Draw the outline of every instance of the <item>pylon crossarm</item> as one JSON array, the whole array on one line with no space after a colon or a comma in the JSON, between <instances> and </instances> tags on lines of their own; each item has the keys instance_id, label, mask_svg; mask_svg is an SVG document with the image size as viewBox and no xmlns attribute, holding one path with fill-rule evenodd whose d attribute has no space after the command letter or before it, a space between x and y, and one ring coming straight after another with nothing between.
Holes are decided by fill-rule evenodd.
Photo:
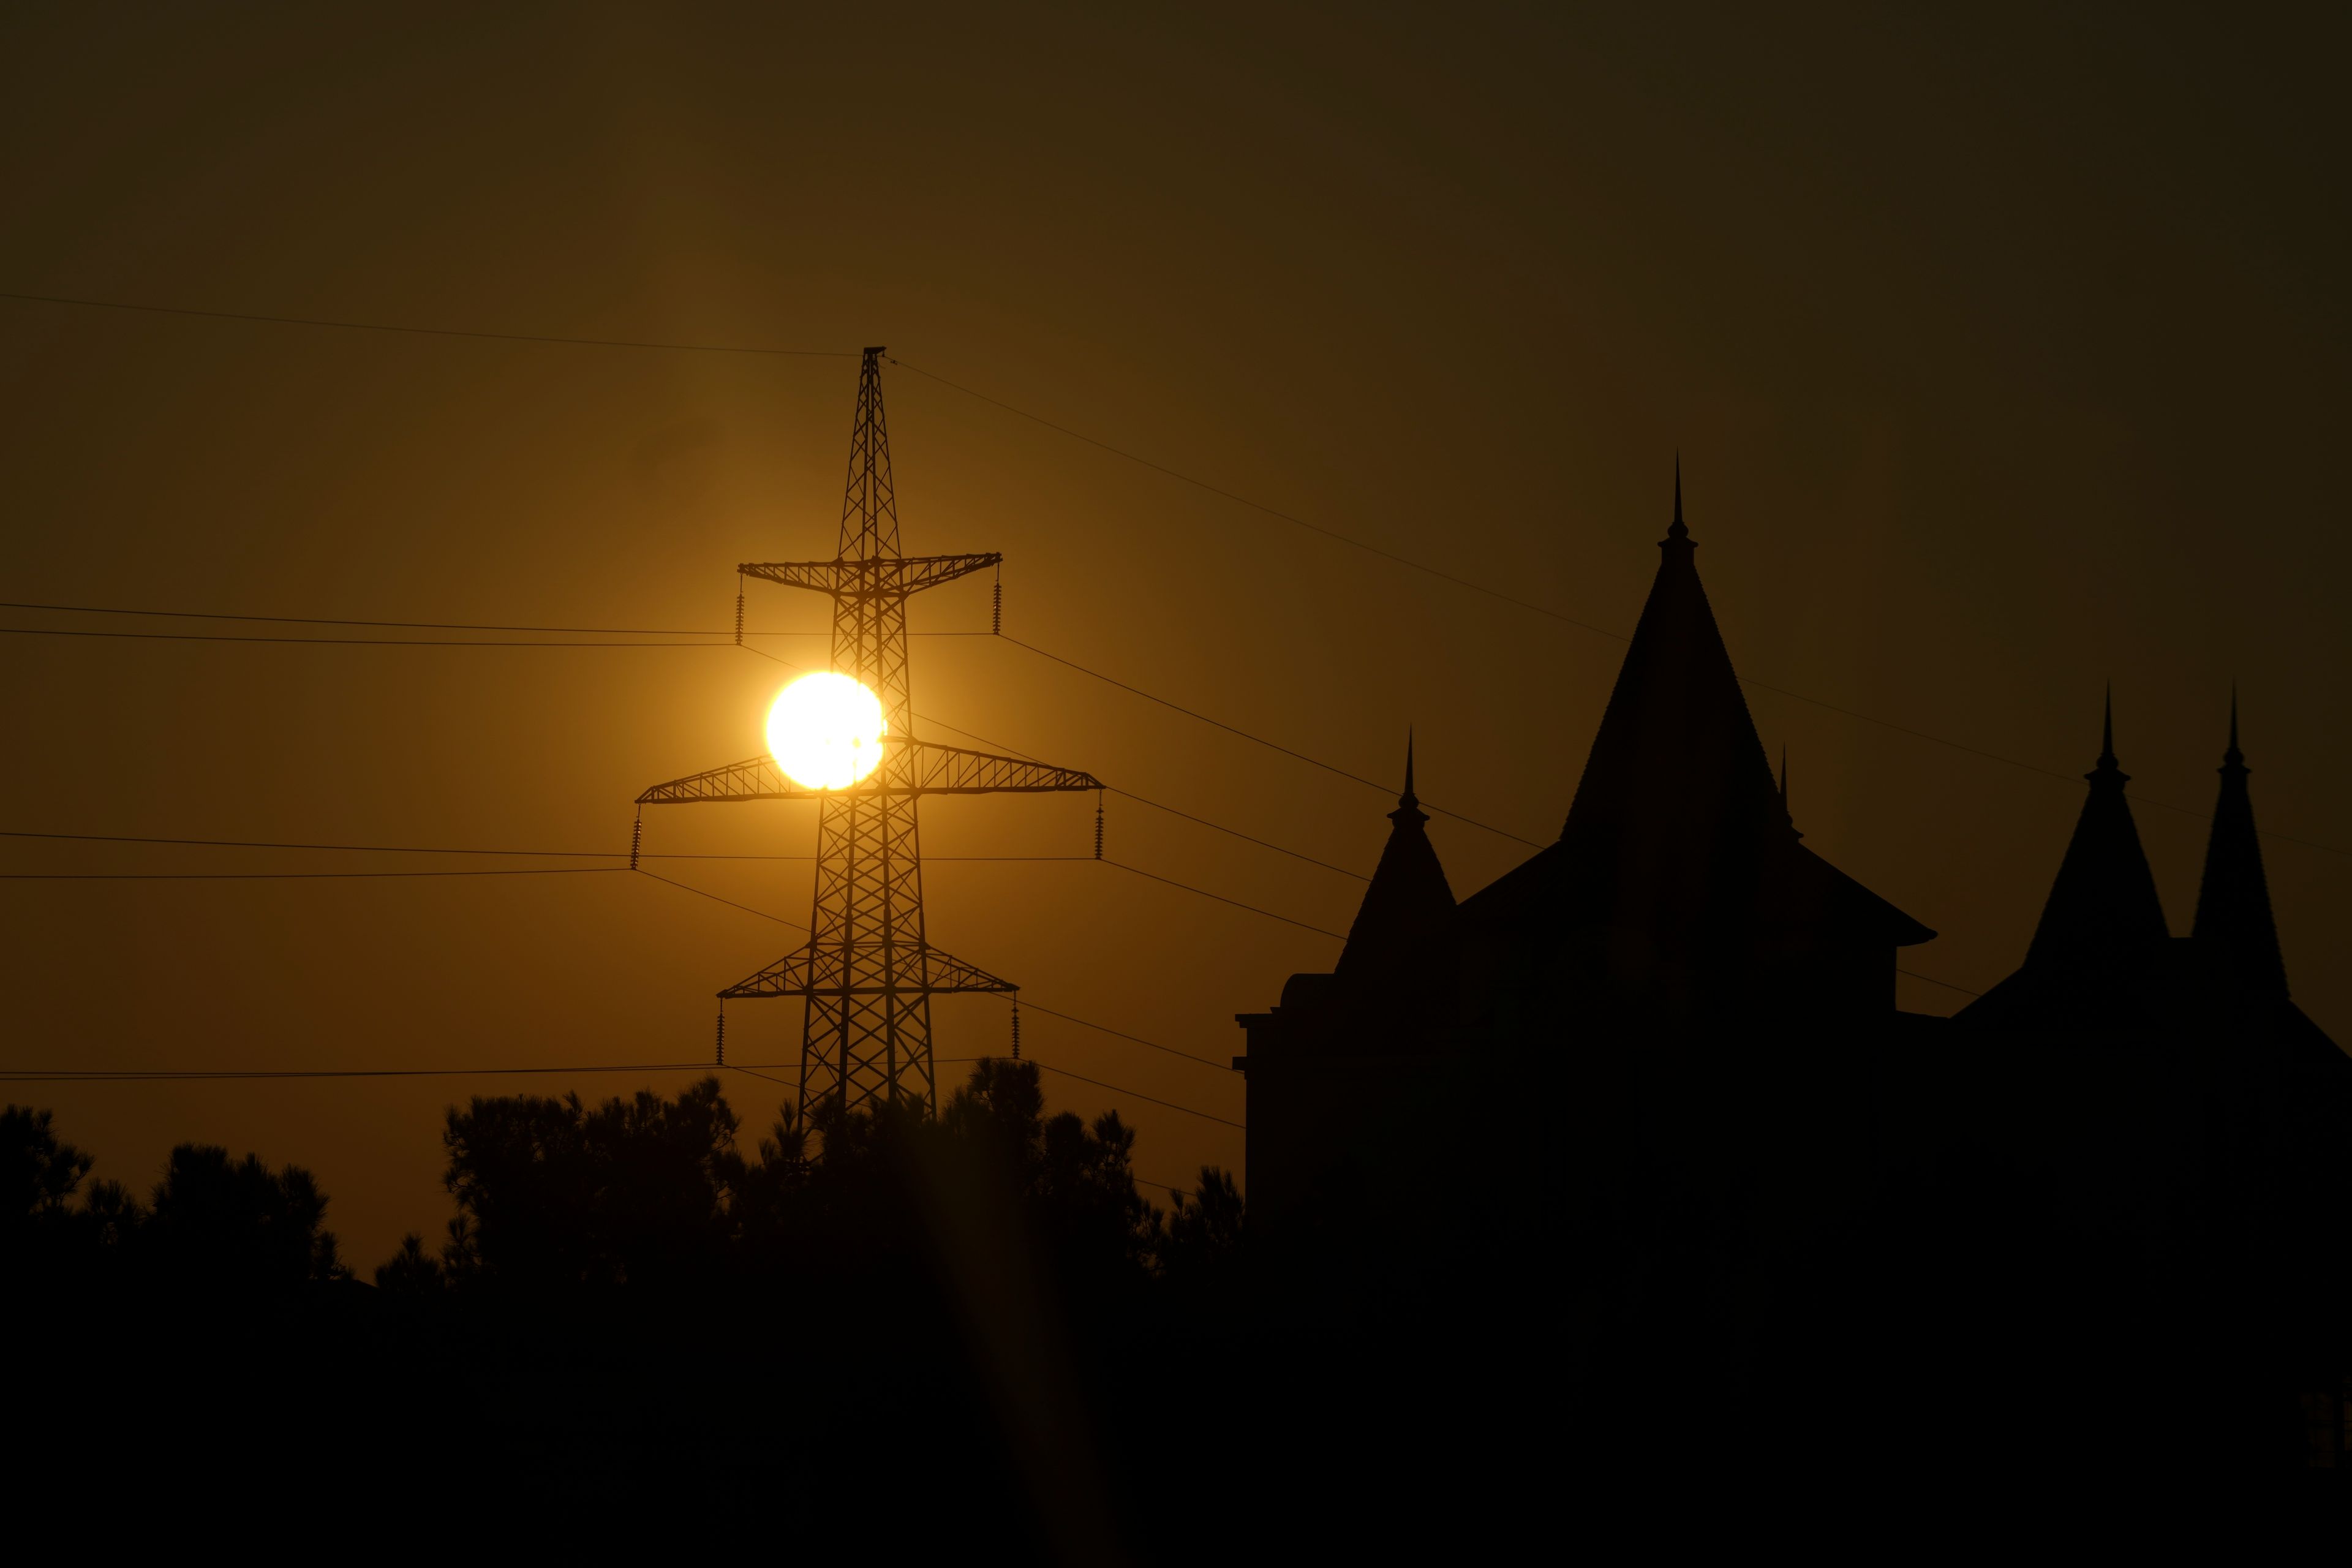
<instances>
[{"instance_id":1,"label":"pylon crossarm","mask_svg":"<svg viewBox=\"0 0 2352 1568\"><path fill-rule=\"evenodd\" d=\"M878 793L906 794L1059 793L1094 791L1104 787L1090 773L1042 763L914 740L886 749L885 763L870 779L887 775Z\"/></svg>"},{"instance_id":2,"label":"pylon crossarm","mask_svg":"<svg viewBox=\"0 0 2352 1568\"><path fill-rule=\"evenodd\" d=\"M793 563L740 563L740 574L785 585L846 598L898 598L1001 564L1000 552L929 557L884 557Z\"/></svg>"},{"instance_id":3,"label":"pylon crossarm","mask_svg":"<svg viewBox=\"0 0 2352 1568\"><path fill-rule=\"evenodd\" d=\"M1007 793L1060 793L1095 791L1104 786L1089 773L1031 761L916 741L885 742L883 762L865 781L843 790L813 789L793 781L771 757L762 756L651 786L636 798L639 805L730 801L818 799L832 796L863 797Z\"/></svg>"},{"instance_id":4,"label":"pylon crossarm","mask_svg":"<svg viewBox=\"0 0 2352 1568\"><path fill-rule=\"evenodd\" d=\"M909 996L950 994L1014 994L1020 989L1017 984L1003 980L940 950L927 946L896 952L897 964L883 966L881 946L859 944L845 951L837 947L796 950L763 971L719 993L725 1000L774 997ZM898 979L875 978L877 971L897 973Z\"/></svg>"}]
</instances>

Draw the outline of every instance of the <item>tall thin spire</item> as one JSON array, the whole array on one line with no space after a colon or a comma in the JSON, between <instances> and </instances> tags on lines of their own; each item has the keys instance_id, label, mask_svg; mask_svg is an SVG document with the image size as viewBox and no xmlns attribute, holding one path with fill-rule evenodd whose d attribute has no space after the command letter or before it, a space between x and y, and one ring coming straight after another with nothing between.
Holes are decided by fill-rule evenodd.
<instances>
[{"instance_id":1,"label":"tall thin spire","mask_svg":"<svg viewBox=\"0 0 2352 1568\"><path fill-rule=\"evenodd\" d=\"M2111 687L2104 703L2101 752L2094 769L2084 776L2091 785L2029 951L2029 962L2112 956L2163 941L2168 934L2161 905L2125 793L2130 776L2120 770L2114 751Z\"/></svg>"},{"instance_id":2,"label":"tall thin spire","mask_svg":"<svg viewBox=\"0 0 2352 1568\"><path fill-rule=\"evenodd\" d=\"M2246 781L2249 773L2239 743L2238 704L2233 682L2227 750L2219 771L2221 782L2191 934L2200 946L2217 955L2239 983L2263 995L2284 996L2287 984Z\"/></svg>"},{"instance_id":3,"label":"tall thin spire","mask_svg":"<svg viewBox=\"0 0 2352 1568\"><path fill-rule=\"evenodd\" d=\"M1404 787L1396 810L1388 815L1393 826L1334 970L1342 975L1380 979L1392 985L1427 979L1434 952L1444 939L1444 924L1456 904L1439 860L1425 834L1426 814L1420 810L1414 790L1413 744L1409 729Z\"/></svg>"},{"instance_id":4,"label":"tall thin spire","mask_svg":"<svg viewBox=\"0 0 2352 1568\"><path fill-rule=\"evenodd\" d=\"M1683 514L1682 483L1678 449L1675 455L1674 470L1674 514L1668 531L1669 539L1680 540L1687 536L1687 531Z\"/></svg>"}]
</instances>

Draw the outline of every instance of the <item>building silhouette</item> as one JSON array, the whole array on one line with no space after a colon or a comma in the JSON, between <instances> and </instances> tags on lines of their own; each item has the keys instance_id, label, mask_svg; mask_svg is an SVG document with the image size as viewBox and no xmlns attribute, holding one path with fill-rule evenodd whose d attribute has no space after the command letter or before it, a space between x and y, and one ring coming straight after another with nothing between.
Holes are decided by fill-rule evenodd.
<instances>
[{"instance_id":1,"label":"building silhouette","mask_svg":"<svg viewBox=\"0 0 2352 1568\"><path fill-rule=\"evenodd\" d=\"M1412 746L1389 837L1334 970L1290 976L1272 1009L1244 1015L1252 1220L1273 1251L1361 1287L1367 1214L1401 1235L1447 1333L1517 1310L1520 1344L1558 1341L1599 1445L1619 1445L1657 1412L1752 1400L1790 1437L1886 1419L1888 1367L1933 1362L1947 1404L1940 1437L2081 1465L2088 1433L2121 1425L2182 1462L2238 1463L2305 1438L2342 1461L2352 1251L2336 1193L2352 1158L2352 1060L2294 1005L2267 891L2234 702L2192 931L2172 937L2131 813L2109 704L2084 802L2019 969L1948 1020L1897 1009L1896 954L1936 933L1806 848L1767 759L1697 573L1678 477L1660 565L1557 842L1457 902L1415 798Z\"/></svg>"},{"instance_id":2,"label":"building silhouette","mask_svg":"<svg viewBox=\"0 0 2352 1568\"><path fill-rule=\"evenodd\" d=\"M1333 973L1292 975L1274 1010L1237 1017L1246 1032L1253 1213L1273 1226L1319 1190L1366 1178L1409 1121L1428 1136L1426 1096L1368 1081L1358 1064L1381 1058L1417 1079L1430 1058L1458 1058L1583 1105L1647 1102L1651 1078L1709 1063L1706 1084L1691 1084L1681 1103L1753 1079L1758 1033L1805 1032L1843 1058L1856 1034L1884 1027L1895 1013L1895 952L1935 933L1804 847L1768 761L1696 570L1676 471L1675 510L1652 587L1558 840L1457 906L1412 794L1412 762L1389 840Z\"/></svg>"}]
</instances>

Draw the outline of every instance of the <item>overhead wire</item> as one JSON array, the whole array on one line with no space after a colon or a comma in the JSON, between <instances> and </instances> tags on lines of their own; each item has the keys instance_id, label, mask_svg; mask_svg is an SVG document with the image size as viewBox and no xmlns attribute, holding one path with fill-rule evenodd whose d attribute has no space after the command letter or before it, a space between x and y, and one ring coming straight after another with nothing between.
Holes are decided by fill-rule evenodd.
<instances>
[{"instance_id":1,"label":"overhead wire","mask_svg":"<svg viewBox=\"0 0 2352 1568\"><path fill-rule=\"evenodd\" d=\"M1630 642L1630 637L1359 539L1133 452L895 356L885 356L889 363L1016 416L1194 488L1411 570L1618 642ZM240 312L0 289L0 299L108 310L388 333L539 343L765 356L857 358L855 352L772 348L748 345L487 331L252 312ZM2039 775L2071 784L2071 775L1742 675L1742 683L1864 722ZM2340 856L2352 856L2352 849L2262 829L2262 836ZM2146 795L2134 796L2153 806L2208 821L2210 815ZM541 643L495 646L565 646Z\"/></svg>"},{"instance_id":2,"label":"overhead wire","mask_svg":"<svg viewBox=\"0 0 2352 1568\"><path fill-rule=\"evenodd\" d=\"M0 838L298 851L513 858L628 859L628 851L579 851L242 840L0 829ZM641 859L765 862L810 862L818 858L805 854L662 853L641 852ZM929 855L926 862L1045 862L1091 860L1090 855Z\"/></svg>"},{"instance_id":3,"label":"overhead wire","mask_svg":"<svg viewBox=\"0 0 2352 1568\"><path fill-rule=\"evenodd\" d=\"M602 867L459 868L416 870L394 870L161 872L0 872L1 881L209 881L436 879L510 877L539 877L627 871L626 866Z\"/></svg>"},{"instance_id":4,"label":"overhead wire","mask_svg":"<svg viewBox=\"0 0 2352 1568\"><path fill-rule=\"evenodd\" d=\"M653 637L731 637L732 632L724 629L583 626L395 620L187 611L31 602L0 602L0 608L46 613L394 629L450 630ZM828 628L746 629L750 637L831 636ZM908 631L908 637L979 637L995 634L977 631Z\"/></svg>"},{"instance_id":5,"label":"overhead wire","mask_svg":"<svg viewBox=\"0 0 2352 1568\"><path fill-rule=\"evenodd\" d=\"M793 668L806 668L763 650L726 641L727 632L658 628L591 627L247 615L0 601L0 607L49 612L400 629L503 631L518 634L582 634L638 638L694 637L710 641L583 642L537 636L530 640L386 637L283 637L222 633L118 632L70 627L0 627L0 635L299 646L520 647L689 647L737 646ZM992 637L1182 715L1384 794L1391 785L1292 748L1017 637L985 631L911 632L909 636ZM2076 775L1980 748L1742 675L1741 683L1855 720L2062 783L2074 783ZM1297 859L1359 879L1362 874L1115 787L1112 793ZM1424 808L1535 848L1540 843L1424 799ZM2259 836L2340 857L2352 857L2351 849L2264 827ZM2210 820L2210 814L2135 791L2134 801L2198 820ZM750 636L829 635L820 629L745 633ZM961 734L972 733L919 714L923 721Z\"/></svg>"},{"instance_id":6,"label":"overhead wire","mask_svg":"<svg viewBox=\"0 0 2352 1568\"><path fill-rule=\"evenodd\" d=\"M1360 880L1370 880L1364 875L1193 814L1147 798L1114 785L1105 785L1107 792L1290 858ZM1038 761L1035 755L1003 742L917 712L913 716L921 722L1001 750L1029 761ZM747 646L745 650L794 669L805 668L772 653Z\"/></svg>"},{"instance_id":7,"label":"overhead wire","mask_svg":"<svg viewBox=\"0 0 2352 1568\"><path fill-rule=\"evenodd\" d=\"M1083 664L1010 636L1001 636L1001 640L1190 718L1355 783L1387 794L1394 786L1360 774L1161 697ZM1421 803L1425 809L1538 849L1544 847L1541 843L1446 808L1424 799Z\"/></svg>"},{"instance_id":8,"label":"overhead wire","mask_svg":"<svg viewBox=\"0 0 2352 1568\"><path fill-rule=\"evenodd\" d=\"M185 632L116 631L82 628L0 626L0 636L70 637L86 639L158 641L254 645L418 647L578 648L637 649L665 647L716 648L733 646L721 642L551 640L306 637Z\"/></svg>"},{"instance_id":9,"label":"overhead wire","mask_svg":"<svg viewBox=\"0 0 2352 1568\"><path fill-rule=\"evenodd\" d=\"M1234 1069L1227 1064L1169 1047L1139 1036L1038 1004L1024 995L1021 999L1024 1007L1110 1036L1231 1073ZM805 925L656 873L645 872L661 882L806 934L810 930Z\"/></svg>"},{"instance_id":10,"label":"overhead wire","mask_svg":"<svg viewBox=\"0 0 2352 1568\"><path fill-rule=\"evenodd\" d=\"M1625 634L1604 627L1383 548L1153 460L892 355L887 363L963 395L1178 481L1342 544L1462 588L1620 642L1631 641ZM857 357L847 351L788 350L751 346L495 332L163 306L0 290L0 298L97 309L346 330L513 342L796 357ZM316 642L368 646L572 647L728 646L715 643L656 644L640 642L612 644L478 642L414 639L285 638L179 633L111 633L74 628L0 628L0 635L52 635L194 641ZM2073 783L2071 775L1822 700L1773 683L1742 676L1741 683L1922 741L2062 782ZM1386 785L1276 742L1019 639L1004 637L1023 648L1178 712L1340 776L1385 791ZM206 615L202 618L383 626L409 629L506 630L540 633L574 631L613 636L674 635L627 628L549 628L470 626L452 623L341 622L310 618ZM1297 858L1354 877L1359 874L1121 790L1116 792L1142 804ZM1125 870L1331 937L1339 934L1118 862L1107 862ZM0 607L87 613L173 615L176 613L12 603ZM2272 830L2263 830L2262 836L2339 856L2352 855L2352 850ZM1426 802L1430 809L1535 847L1537 842ZM2143 803L2194 818L2209 820L2210 815L2148 795L2135 795ZM1979 993L1898 967L1898 973L1971 995ZM308 873L319 877L500 873ZM676 634L718 637L723 633ZM208 874L228 879L240 874ZM69 879L55 874L46 879Z\"/></svg>"},{"instance_id":11,"label":"overhead wire","mask_svg":"<svg viewBox=\"0 0 2352 1568\"><path fill-rule=\"evenodd\" d=\"M0 299L120 311L394 334L578 346L637 349L770 357L858 359L857 351L798 349L467 330L157 305L16 291L0 291Z\"/></svg>"}]
</instances>

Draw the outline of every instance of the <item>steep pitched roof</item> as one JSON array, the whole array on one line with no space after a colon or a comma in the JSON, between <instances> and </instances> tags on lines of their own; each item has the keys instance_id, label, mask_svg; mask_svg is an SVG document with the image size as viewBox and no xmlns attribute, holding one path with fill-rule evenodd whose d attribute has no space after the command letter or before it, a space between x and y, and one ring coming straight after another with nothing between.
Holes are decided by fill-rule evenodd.
<instances>
[{"instance_id":1,"label":"steep pitched roof","mask_svg":"<svg viewBox=\"0 0 2352 1568\"><path fill-rule=\"evenodd\" d=\"M1456 904L1441 863L1425 833L1426 815L1420 810L1414 790L1412 744L1409 734L1404 785L1397 809L1389 815L1392 827L1334 972L1344 979L1397 978L1429 968Z\"/></svg>"},{"instance_id":2,"label":"steep pitched roof","mask_svg":"<svg viewBox=\"0 0 2352 1568\"><path fill-rule=\"evenodd\" d=\"M1677 461L1674 519L1660 547L1660 565L1598 731L1563 829L1564 841L1594 835L1678 835L1718 821L1739 831L1775 827L1787 822L1768 762L1695 564L1696 545L1684 521Z\"/></svg>"},{"instance_id":3,"label":"steep pitched roof","mask_svg":"<svg viewBox=\"0 0 2352 1568\"><path fill-rule=\"evenodd\" d=\"M1567 880L1590 921L1678 929L1690 938L1709 926L1727 931L1796 921L1814 933L1904 945L1929 940L1935 933L1800 846L1782 788L1776 783L1695 563L1696 546L1684 518L1678 461L1674 518L1662 542L1659 568L1588 757L1559 843L1495 886L1496 905L1527 898L1537 883Z\"/></svg>"},{"instance_id":4,"label":"steep pitched roof","mask_svg":"<svg viewBox=\"0 0 2352 1568\"><path fill-rule=\"evenodd\" d=\"M2164 942L2168 933L2158 896L2124 790L2129 777L2119 769L2113 749L2112 700L2109 697L2103 723L2103 748L2093 771L2085 775L2090 788L2027 954L2028 964L2103 958Z\"/></svg>"},{"instance_id":5,"label":"steep pitched roof","mask_svg":"<svg viewBox=\"0 0 2352 1568\"><path fill-rule=\"evenodd\" d=\"M2228 747L2220 771L2221 782L2192 930L2193 940L2212 952L2240 981L2263 994L2285 996L2287 983L2252 809L2243 755L2239 746L2237 702L2232 691Z\"/></svg>"}]
</instances>

